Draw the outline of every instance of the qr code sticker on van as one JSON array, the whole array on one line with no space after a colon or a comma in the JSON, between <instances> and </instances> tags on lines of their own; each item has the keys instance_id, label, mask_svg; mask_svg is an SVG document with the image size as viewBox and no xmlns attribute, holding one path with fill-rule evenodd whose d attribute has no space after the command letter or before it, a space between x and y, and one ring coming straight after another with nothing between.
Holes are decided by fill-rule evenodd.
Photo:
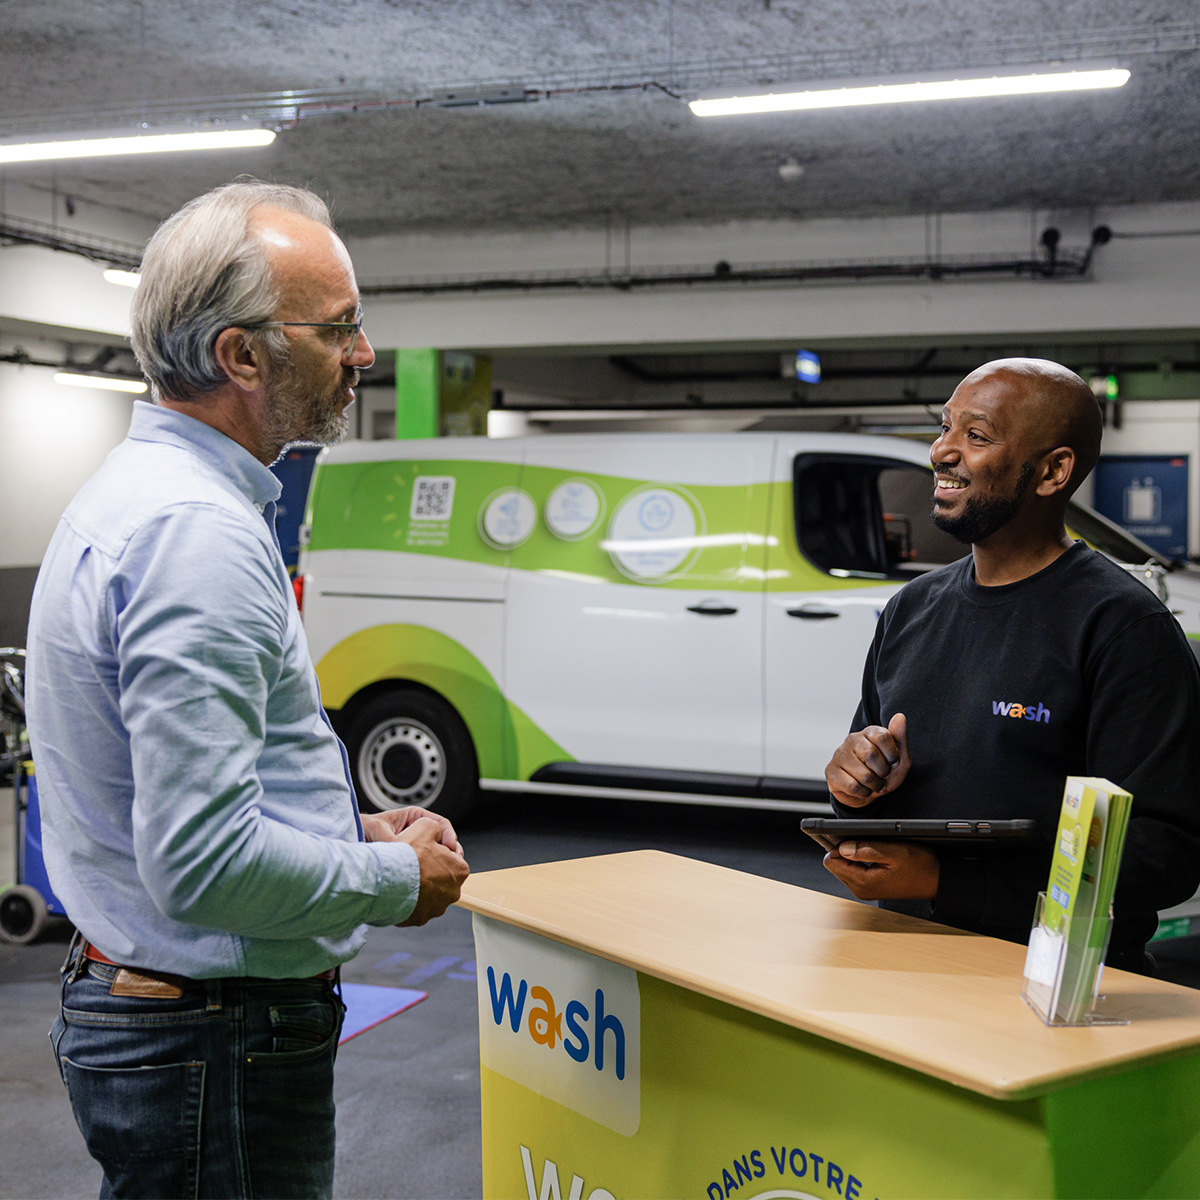
<instances>
[{"instance_id":1,"label":"qr code sticker on van","mask_svg":"<svg viewBox=\"0 0 1200 1200\"><path fill-rule=\"evenodd\" d=\"M442 477L417 477L414 482L410 513L410 520L447 521L451 517L456 478L448 476Z\"/></svg>"}]
</instances>

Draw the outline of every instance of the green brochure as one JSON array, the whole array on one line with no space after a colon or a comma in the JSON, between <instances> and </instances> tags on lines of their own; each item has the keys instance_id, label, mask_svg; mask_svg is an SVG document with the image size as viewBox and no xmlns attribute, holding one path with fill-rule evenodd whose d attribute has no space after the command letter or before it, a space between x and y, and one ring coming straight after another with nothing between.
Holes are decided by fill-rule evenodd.
<instances>
[{"instance_id":1,"label":"green brochure","mask_svg":"<svg viewBox=\"0 0 1200 1200\"><path fill-rule=\"evenodd\" d=\"M1131 794L1105 779L1090 777L1067 778L1041 924L1031 943L1031 964L1036 944L1042 967L1037 988L1029 987L1030 998L1046 1015L1071 1024L1079 1023L1089 1010L1098 979L1107 940L1108 927L1132 801ZM1051 954L1055 965L1052 976L1044 970Z\"/></svg>"},{"instance_id":2,"label":"green brochure","mask_svg":"<svg viewBox=\"0 0 1200 1200\"><path fill-rule=\"evenodd\" d=\"M1085 785L1087 781L1080 777L1069 777L1066 784L1054 849L1043 917L1044 926L1053 934L1061 935L1067 922L1086 909L1094 888L1094 876L1089 876L1090 882L1081 905L1081 885L1084 881L1086 856L1090 846L1096 800L1096 790Z\"/></svg>"}]
</instances>

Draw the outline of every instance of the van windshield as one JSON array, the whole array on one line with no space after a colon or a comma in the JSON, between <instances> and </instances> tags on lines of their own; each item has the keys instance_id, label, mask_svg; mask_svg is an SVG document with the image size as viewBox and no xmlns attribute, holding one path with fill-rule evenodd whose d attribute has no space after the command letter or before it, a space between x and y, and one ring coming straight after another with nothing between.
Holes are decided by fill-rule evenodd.
<instances>
[{"instance_id":1,"label":"van windshield","mask_svg":"<svg viewBox=\"0 0 1200 1200\"><path fill-rule=\"evenodd\" d=\"M1069 501L1066 517L1067 530L1075 537L1081 538L1094 548L1121 563L1140 564L1151 561L1170 567L1170 562L1162 557L1150 547L1109 520L1079 502Z\"/></svg>"}]
</instances>

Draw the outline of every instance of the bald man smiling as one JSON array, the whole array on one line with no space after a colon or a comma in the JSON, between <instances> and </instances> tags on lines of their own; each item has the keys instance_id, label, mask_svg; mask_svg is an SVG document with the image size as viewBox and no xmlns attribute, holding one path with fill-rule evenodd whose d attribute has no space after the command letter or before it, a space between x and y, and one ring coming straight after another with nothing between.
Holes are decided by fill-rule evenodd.
<instances>
[{"instance_id":1,"label":"bald man smiling","mask_svg":"<svg viewBox=\"0 0 1200 1200\"><path fill-rule=\"evenodd\" d=\"M973 549L970 556L910 583L890 601L881 617L864 671L862 700L848 735L825 770L838 816L1037 820L1041 836L1037 847L973 858L943 855L913 843L844 842L824 863L858 897L900 911L1009 940L1026 941L1038 891L1045 887L1064 781L1067 774L1104 776L1134 793L1132 816L1117 892L1109 963L1135 971L1152 966L1143 948L1157 926L1157 911L1188 899L1200 880L1200 672L1175 619L1149 590L1104 556L1069 537L1063 524L1067 501L1097 462L1103 425L1097 403L1084 381L1059 364L1030 358L990 361L964 378L943 410L941 434L930 451L935 477L932 520Z\"/></svg>"}]
</instances>

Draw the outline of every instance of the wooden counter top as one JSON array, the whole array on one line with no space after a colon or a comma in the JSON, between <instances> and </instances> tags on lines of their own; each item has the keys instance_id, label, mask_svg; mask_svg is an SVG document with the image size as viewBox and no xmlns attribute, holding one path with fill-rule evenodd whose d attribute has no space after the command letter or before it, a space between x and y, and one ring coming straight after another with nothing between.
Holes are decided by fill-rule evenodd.
<instances>
[{"instance_id":1,"label":"wooden counter top","mask_svg":"<svg viewBox=\"0 0 1200 1200\"><path fill-rule=\"evenodd\" d=\"M647 850L480 873L469 878L459 904L470 910L625 965L675 984L989 1096L1017 1100L1141 1063L1200 1049L1200 991L1105 968L1101 1012L1132 1019L1128 1027L1046 1028L1018 995L1026 948L683 857Z\"/></svg>"}]
</instances>

